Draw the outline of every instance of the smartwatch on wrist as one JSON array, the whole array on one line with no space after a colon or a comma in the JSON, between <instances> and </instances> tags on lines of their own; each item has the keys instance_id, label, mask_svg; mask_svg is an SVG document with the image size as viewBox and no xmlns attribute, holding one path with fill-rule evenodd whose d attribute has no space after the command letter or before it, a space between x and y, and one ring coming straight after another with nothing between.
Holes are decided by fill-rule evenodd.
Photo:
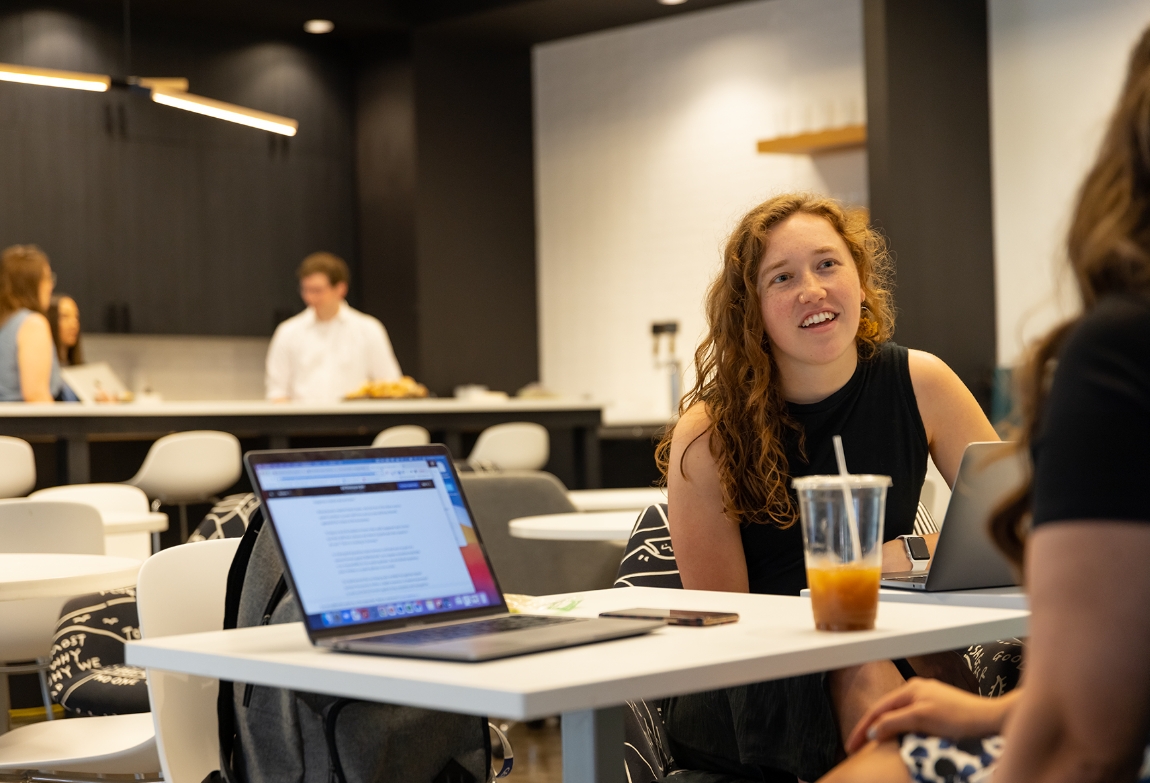
<instances>
[{"instance_id":1,"label":"smartwatch on wrist","mask_svg":"<svg viewBox=\"0 0 1150 783\"><path fill-rule=\"evenodd\" d=\"M907 556L911 563L911 573L921 573L926 571L929 565L931 557L925 540L922 536L914 535L902 535L897 538L903 542Z\"/></svg>"}]
</instances>

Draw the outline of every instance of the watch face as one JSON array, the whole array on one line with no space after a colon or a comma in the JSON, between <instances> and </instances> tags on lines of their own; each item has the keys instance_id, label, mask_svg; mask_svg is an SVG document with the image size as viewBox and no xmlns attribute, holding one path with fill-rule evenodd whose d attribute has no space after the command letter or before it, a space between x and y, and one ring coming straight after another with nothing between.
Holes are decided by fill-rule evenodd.
<instances>
[{"instance_id":1,"label":"watch face","mask_svg":"<svg viewBox=\"0 0 1150 783\"><path fill-rule=\"evenodd\" d=\"M916 536L914 537L908 537L903 540L907 543L912 560L925 560L930 559L930 552L923 537Z\"/></svg>"}]
</instances>

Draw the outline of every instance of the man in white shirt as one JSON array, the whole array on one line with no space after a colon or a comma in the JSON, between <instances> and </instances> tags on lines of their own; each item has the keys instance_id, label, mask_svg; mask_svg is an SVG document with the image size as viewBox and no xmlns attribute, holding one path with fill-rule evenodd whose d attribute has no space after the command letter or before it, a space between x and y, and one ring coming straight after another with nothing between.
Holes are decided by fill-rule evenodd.
<instances>
[{"instance_id":1,"label":"man in white shirt","mask_svg":"<svg viewBox=\"0 0 1150 783\"><path fill-rule=\"evenodd\" d=\"M385 329L378 319L351 308L346 302L349 274L346 262L332 254L320 252L309 255L297 270L301 296L308 309L282 322L275 331L269 347L266 362L266 395L269 400L314 403L336 403L368 381L392 381L400 379L402 374Z\"/></svg>"}]
</instances>

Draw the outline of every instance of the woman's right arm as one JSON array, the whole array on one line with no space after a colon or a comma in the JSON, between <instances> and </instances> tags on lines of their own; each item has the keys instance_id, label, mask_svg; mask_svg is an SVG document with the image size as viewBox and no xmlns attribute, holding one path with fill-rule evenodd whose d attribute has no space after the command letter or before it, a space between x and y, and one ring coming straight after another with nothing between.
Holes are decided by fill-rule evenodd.
<instances>
[{"instance_id":1,"label":"woman's right arm","mask_svg":"<svg viewBox=\"0 0 1150 783\"><path fill-rule=\"evenodd\" d=\"M680 418L673 433L668 472L668 520L676 560L684 588L748 593L749 585L739 526L724 513L718 469L709 447L710 420L702 403L696 403Z\"/></svg>"},{"instance_id":2,"label":"woman's right arm","mask_svg":"<svg viewBox=\"0 0 1150 783\"><path fill-rule=\"evenodd\" d=\"M22 395L25 402L53 402L50 386L52 359L55 348L47 318L38 313L31 313L17 331L17 359Z\"/></svg>"},{"instance_id":3,"label":"woman's right arm","mask_svg":"<svg viewBox=\"0 0 1150 783\"><path fill-rule=\"evenodd\" d=\"M1025 693L1006 723L1007 746L995 777L1005 780L1040 783L1096 783L1138 779L1150 717L1150 629L1146 608L1150 603L1150 524L1095 520L1043 524L1029 537L1026 548L1027 585L1031 607L1030 636L1026 654Z\"/></svg>"}]
</instances>

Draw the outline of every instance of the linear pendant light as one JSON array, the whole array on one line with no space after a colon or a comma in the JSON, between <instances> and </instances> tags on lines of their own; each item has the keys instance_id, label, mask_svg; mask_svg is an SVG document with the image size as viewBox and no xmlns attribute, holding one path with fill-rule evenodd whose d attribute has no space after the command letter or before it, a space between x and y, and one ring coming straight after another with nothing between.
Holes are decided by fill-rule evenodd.
<instances>
[{"instance_id":1,"label":"linear pendant light","mask_svg":"<svg viewBox=\"0 0 1150 783\"><path fill-rule=\"evenodd\" d=\"M195 113L287 136L295 136L298 129L298 122L292 119L216 100L161 86L151 86L150 91L154 102Z\"/></svg>"},{"instance_id":2,"label":"linear pendant light","mask_svg":"<svg viewBox=\"0 0 1150 783\"><path fill-rule=\"evenodd\" d=\"M188 80L181 78L132 78L113 81L111 76L0 63L0 80L34 85L104 92L114 85L148 90L154 102L211 117L287 136L295 136L299 127L296 120L188 93Z\"/></svg>"},{"instance_id":3,"label":"linear pendant light","mask_svg":"<svg viewBox=\"0 0 1150 783\"><path fill-rule=\"evenodd\" d=\"M0 63L0 81L5 81L36 85L101 92L107 91L112 84L109 76L53 69L38 68L4 63Z\"/></svg>"}]
</instances>

